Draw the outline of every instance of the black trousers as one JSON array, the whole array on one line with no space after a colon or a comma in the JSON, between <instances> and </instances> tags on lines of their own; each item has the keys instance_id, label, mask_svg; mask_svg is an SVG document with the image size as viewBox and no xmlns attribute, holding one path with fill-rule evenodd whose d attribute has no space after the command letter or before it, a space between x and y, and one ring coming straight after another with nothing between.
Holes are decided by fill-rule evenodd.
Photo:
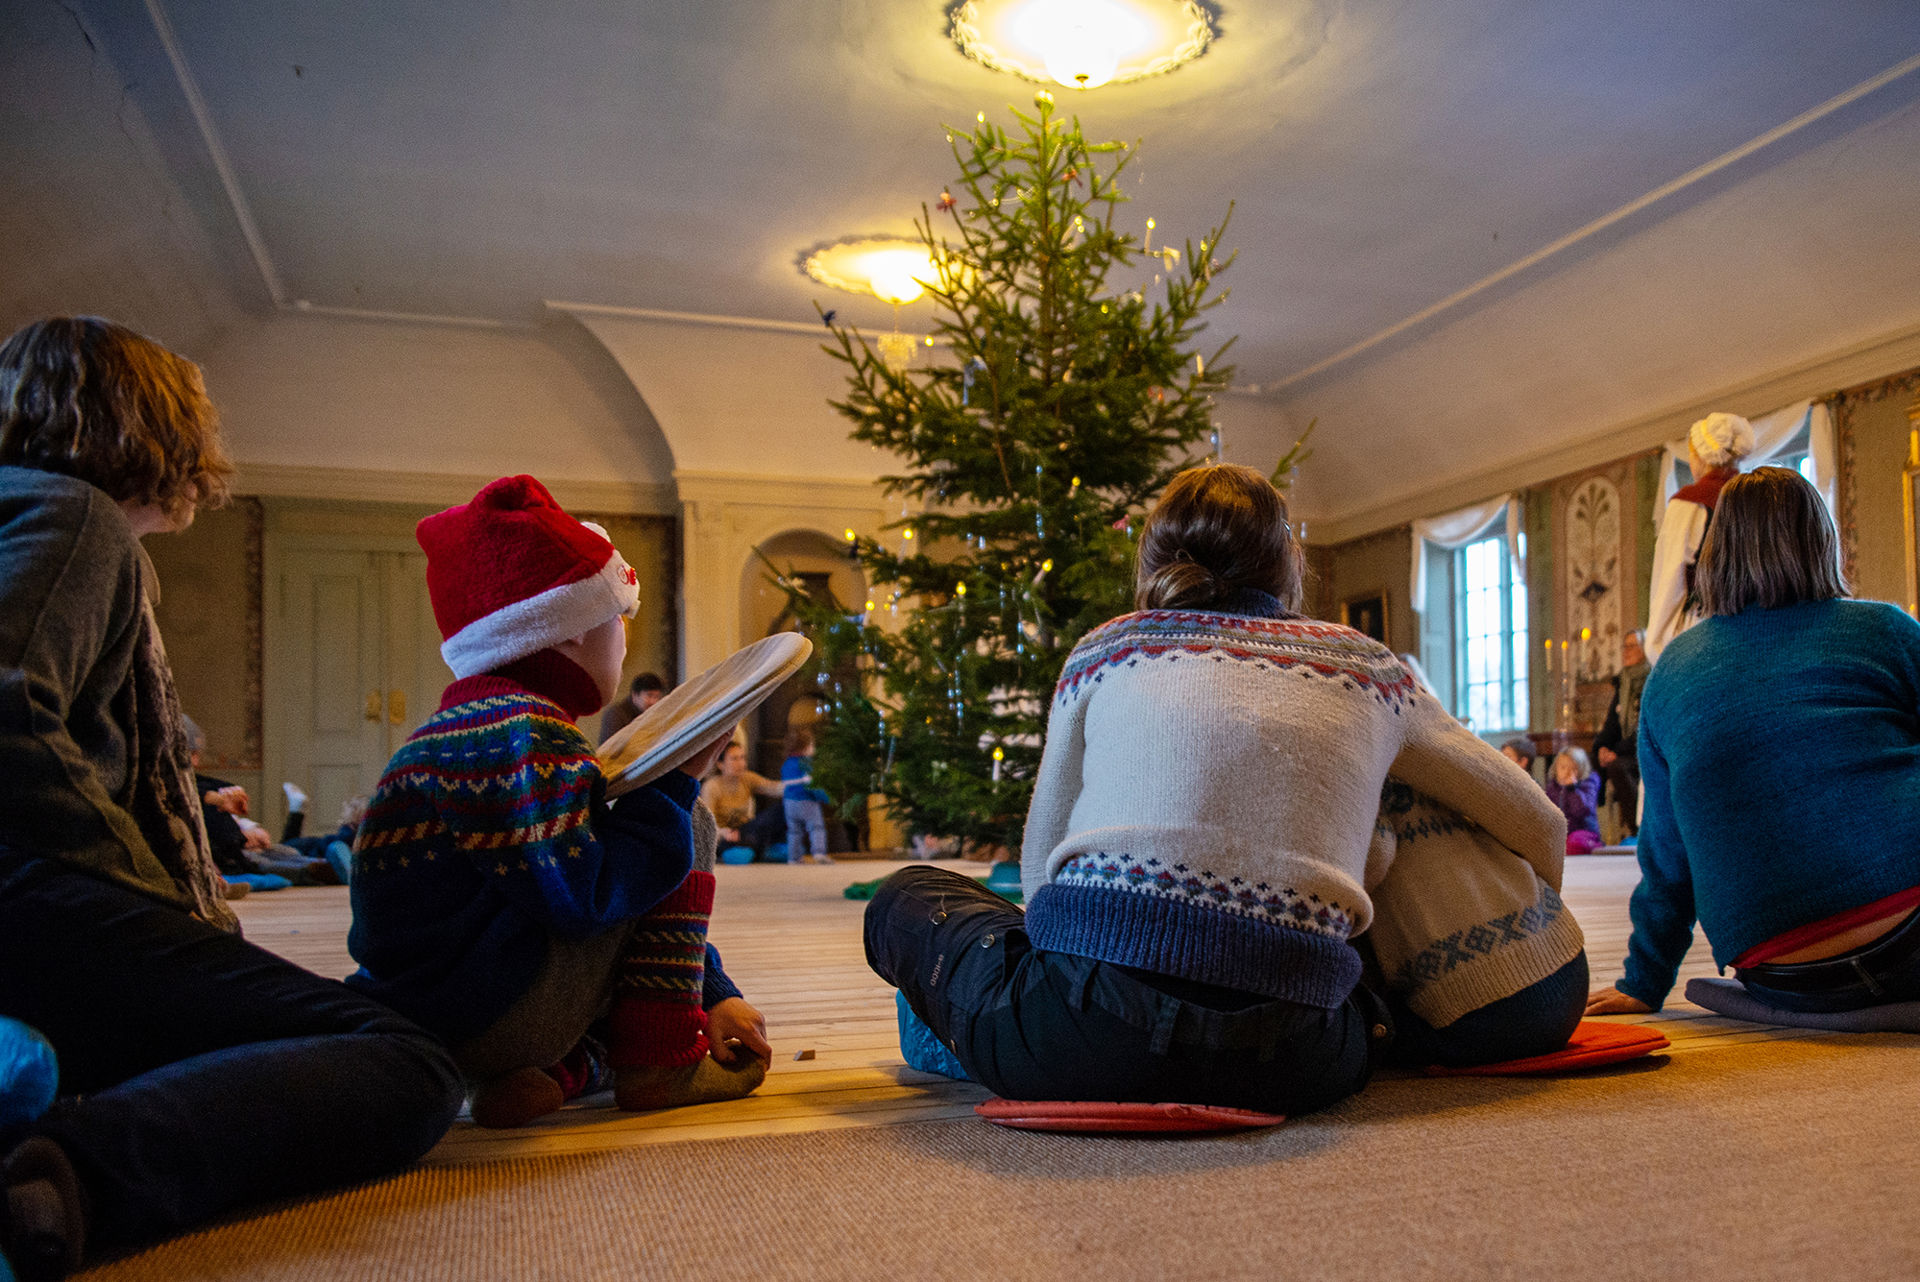
<instances>
[{"instance_id":1,"label":"black trousers","mask_svg":"<svg viewBox=\"0 0 1920 1282\"><path fill-rule=\"evenodd\" d=\"M425 1153L449 1127L463 1099L462 1081L448 1051L426 1032L379 1004L144 895L60 863L0 847L0 1012L40 1029L58 1053L62 1097L44 1118L0 1136L0 1154L32 1133L53 1139L73 1162L91 1206L90 1244L123 1248L169 1234L238 1208L394 1172Z\"/></svg>"},{"instance_id":2,"label":"black trousers","mask_svg":"<svg viewBox=\"0 0 1920 1282\"><path fill-rule=\"evenodd\" d=\"M1391 1042L1391 1017L1363 988L1330 1010L1193 983L1079 956L1035 950L1026 936L1023 913L973 880L946 870L922 866L903 869L883 882L865 912L865 942L869 965L902 992L912 1009L953 1052L974 1079L1006 1098L1210 1104L1297 1115L1327 1106L1360 1090L1369 1078L1376 1051Z\"/></svg>"}]
</instances>

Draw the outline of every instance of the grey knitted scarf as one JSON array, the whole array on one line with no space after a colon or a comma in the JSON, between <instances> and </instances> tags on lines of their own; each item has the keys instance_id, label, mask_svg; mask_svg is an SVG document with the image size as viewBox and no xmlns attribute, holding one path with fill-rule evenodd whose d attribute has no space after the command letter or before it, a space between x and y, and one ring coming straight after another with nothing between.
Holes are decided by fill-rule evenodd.
<instances>
[{"instance_id":1,"label":"grey knitted scarf","mask_svg":"<svg viewBox=\"0 0 1920 1282\"><path fill-rule=\"evenodd\" d=\"M141 593L141 630L134 660L132 738L134 781L131 811L151 849L190 901L195 915L221 930L239 934L240 924L225 899L222 881L213 863L183 727L181 709L148 591Z\"/></svg>"}]
</instances>

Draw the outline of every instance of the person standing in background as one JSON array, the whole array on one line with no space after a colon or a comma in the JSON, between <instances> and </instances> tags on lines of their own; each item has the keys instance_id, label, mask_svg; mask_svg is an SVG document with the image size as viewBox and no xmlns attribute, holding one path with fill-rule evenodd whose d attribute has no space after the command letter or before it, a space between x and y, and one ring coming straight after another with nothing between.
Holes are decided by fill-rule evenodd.
<instances>
[{"instance_id":1,"label":"person standing in background","mask_svg":"<svg viewBox=\"0 0 1920 1282\"><path fill-rule=\"evenodd\" d=\"M627 697L620 699L608 706L601 716L599 726L599 741L603 743L609 738L663 698L668 688L663 678L656 673L649 671L637 674L632 680Z\"/></svg>"},{"instance_id":2,"label":"person standing in background","mask_svg":"<svg viewBox=\"0 0 1920 1282\"><path fill-rule=\"evenodd\" d=\"M1688 431L1689 461L1694 479L1669 499L1656 540L1650 592L1649 622L1645 642L1646 655L1654 662L1672 639L1702 617L1694 593L1694 570L1722 487L1739 472L1739 462L1754 449L1754 432L1745 418L1717 411L1694 423Z\"/></svg>"},{"instance_id":3,"label":"person standing in background","mask_svg":"<svg viewBox=\"0 0 1920 1282\"><path fill-rule=\"evenodd\" d=\"M1595 763L1603 780L1602 803L1610 793L1620 808L1625 832L1631 834L1638 831L1639 766L1637 752L1637 732L1641 694L1651 670L1643 646L1643 632L1630 629L1622 640L1622 670L1613 678L1614 694L1602 729L1594 741Z\"/></svg>"}]
</instances>

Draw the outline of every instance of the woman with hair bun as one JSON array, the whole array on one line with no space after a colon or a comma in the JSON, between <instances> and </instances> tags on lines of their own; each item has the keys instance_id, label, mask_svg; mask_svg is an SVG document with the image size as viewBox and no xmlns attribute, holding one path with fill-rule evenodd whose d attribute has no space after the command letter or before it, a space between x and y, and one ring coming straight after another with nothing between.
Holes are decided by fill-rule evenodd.
<instances>
[{"instance_id":1,"label":"woman with hair bun","mask_svg":"<svg viewBox=\"0 0 1920 1282\"><path fill-rule=\"evenodd\" d=\"M1632 1013L1660 1009L1700 924L1720 968L1733 967L1741 992L1712 980L1695 1000L1726 1012L1788 1023L1920 1001L1920 624L1892 605L1848 600L1832 521L1815 489L1794 470L1766 466L1726 483L1695 579L1705 619L1674 640L1648 679L1640 709L1639 750L1645 805L1637 852L1642 878L1631 899L1632 933L1622 979L1592 996L1589 1014ZM1920 1008L1910 1008L1908 1026L1920 1032ZM1715 994L1741 998L1737 1011Z\"/></svg>"},{"instance_id":2,"label":"woman with hair bun","mask_svg":"<svg viewBox=\"0 0 1920 1282\"><path fill-rule=\"evenodd\" d=\"M1376 1062L1503 1059L1558 1050L1577 1024L1586 983L1579 930L1556 896L1565 849L1565 820L1524 773L1450 717L1385 646L1350 629L1298 616L1304 566L1282 496L1256 470L1223 464L1179 473L1144 524L1136 574L1136 610L1090 631L1068 656L1056 691L1021 854L1025 917L965 878L931 868L907 868L885 882L866 913L868 959L976 1079L1006 1097L1035 1100L1176 1101L1293 1114L1326 1106L1361 1088ZM1385 998L1362 986L1363 934Z\"/></svg>"},{"instance_id":3,"label":"woman with hair bun","mask_svg":"<svg viewBox=\"0 0 1920 1282\"><path fill-rule=\"evenodd\" d=\"M1695 567L1723 487L1738 474L1740 461L1754 449L1754 434L1746 418L1717 411L1691 425L1688 437L1689 462L1694 480L1670 497L1656 539L1651 579L1649 621L1644 647L1648 659L1655 662L1666 645L1702 616L1695 591Z\"/></svg>"}]
</instances>

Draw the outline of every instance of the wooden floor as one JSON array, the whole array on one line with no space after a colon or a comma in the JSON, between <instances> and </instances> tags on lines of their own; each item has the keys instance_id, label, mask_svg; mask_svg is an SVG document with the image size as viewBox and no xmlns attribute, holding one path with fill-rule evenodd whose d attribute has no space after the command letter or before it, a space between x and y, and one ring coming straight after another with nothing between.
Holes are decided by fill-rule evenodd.
<instances>
[{"instance_id":1,"label":"wooden floor","mask_svg":"<svg viewBox=\"0 0 1920 1282\"><path fill-rule=\"evenodd\" d=\"M864 962L859 923L866 904L843 896L850 882L883 876L902 864L861 861L830 866L722 865L711 935L736 983L767 1018L775 1053L771 1072L760 1090L746 1100L638 1115L618 1112L606 1096L568 1108L535 1126L515 1132L486 1131L462 1120L427 1159L430 1164L457 1164L539 1154L584 1152L675 1141L908 1123L965 1116L987 1092L976 1086L909 1070L900 1059L892 990L873 975ZM338 978L353 969L345 945L350 913L344 888L315 888L253 896L237 904L249 939L323 975ZM1582 924L1596 983L1616 978L1629 931L1626 904L1638 872L1629 856L1569 858L1564 897ZM1805 1030L1771 1029L1712 1016L1677 998L1665 1011L1624 1021L1658 1025L1674 1043L1673 1054L1688 1054L1778 1037L1816 1038ZM1715 973L1703 940L1697 936L1680 980ZM981 865L947 863L945 867L982 874Z\"/></svg>"}]
</instances>

